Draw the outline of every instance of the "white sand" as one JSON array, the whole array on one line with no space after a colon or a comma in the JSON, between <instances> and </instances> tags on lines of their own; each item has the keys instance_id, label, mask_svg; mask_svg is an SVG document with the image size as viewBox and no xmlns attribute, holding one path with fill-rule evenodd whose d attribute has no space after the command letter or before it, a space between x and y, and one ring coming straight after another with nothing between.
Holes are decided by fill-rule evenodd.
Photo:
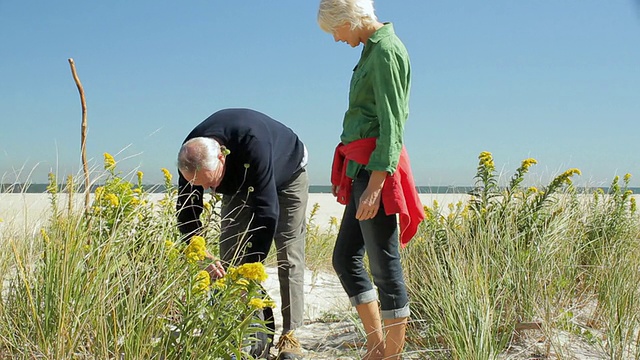
<instances>
[{"instance_id":1,"label":"white sand","mask_svg":"<svg viewBox=\"0 0 640 360\"><path fill-rule=\"evenodd\" d=\"M10 228L29 233L38 231L48 220L51 210L50 198L48 194L20 194L0 193L0 230ZM340 220L344 210L344 206L339 204L331 194L314 193L309 195L307 215L312 211L314 205L318 204L319 208L314 218L315 225L328 226L332 216ZM469 195L461 194L421 194L423 205L432 206L435 199L442 206L460 201L466 201ZM66 194L60 194L58 200L58 208L65 212L68 207L68 199ZM82 208L84 200L84 194L75 194L73 200L73 207L78 210ZM162 198L164 194L148 194L153 202Z\"/></svg>"}]
</instances>

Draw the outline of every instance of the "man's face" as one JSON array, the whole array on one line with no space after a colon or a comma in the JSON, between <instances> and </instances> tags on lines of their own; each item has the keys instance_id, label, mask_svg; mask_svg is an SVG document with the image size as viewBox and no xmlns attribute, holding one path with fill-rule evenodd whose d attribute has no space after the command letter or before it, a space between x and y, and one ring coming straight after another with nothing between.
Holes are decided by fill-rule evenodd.
<instances>
[{"instance_id":1,"label":"man's face","mask_svg":"<svg viewBox=\"0 0 640 360\"><path fill-rule=\"evenodd\" d=\"M182 174L189 183L196 186L201 186L205 188L205 189L218 187L223 177L223 165L221 162L215 170L202 169L198 170L194 173L186 171L181 171Z\"/></svg>"}]
</instances>

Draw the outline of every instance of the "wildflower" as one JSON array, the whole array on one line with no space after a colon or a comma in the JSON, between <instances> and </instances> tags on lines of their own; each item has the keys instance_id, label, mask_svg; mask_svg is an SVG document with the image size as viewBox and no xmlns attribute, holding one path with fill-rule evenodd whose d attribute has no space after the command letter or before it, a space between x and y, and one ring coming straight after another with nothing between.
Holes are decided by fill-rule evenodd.
<instances>
[{"instance_id":1,"label":"wildflower","mask_svg":"<svg viewBox=\"0 0 640 360\"><path fill-rule=\"evenodd\" d=\"M491 171L495 169L495 165L492 156L493 155L489 152L483 151L479 156L479 161L480 159L479 165L484 167L488 170Z\"/></svg>"},{"instance_id":2,"label":"wildflower","mask_svg":"<svg viewBox=\"0 0 640 360\"><path fill-rule=\"evenodd\" d=\"M240 279L236 281L236 284L242 287L248 287L249 285L249 281L245 279Z\"/></svg>"},{"instance_id":3,"label":"wildflower","mask_svg":"<svg viewBox=\"0 0 640 360\"><path fill-rule=\"evenodd\" d=\"M449 211L454 211L454 205L453 203L449 203L448 206Z\"/></svg>"},{"instance_id":4,"label":"wildflower","mask_svg":"<svg viewBox=\"0 0 640 360\"><path fill-rule=\"evenodd\" d=\"M107 201L112 205L110 206L116 207L119 205L119 201L118 197L114 194L110 193L111 194L107 194L106 197Z\"/></svg>"},{"instance_id":5,"label":"wildflower","mask_svg":"<svg viewBox=\"0 0 640 360\"><path fill-rule=\"evenodd\" d=\"M532 158L528 158L528 159L523 160L521 164L521 167L525 173L532 165L539 163L536 160Z\"/></svg>"},{"instance_id":6,"label":"wildflower","mask_svg":"<svg viewBox=\"0 0 640 360\"><path fill-rule=\"evenodd\" d=\"M95 196L96 200L99 200L104 192L104 188L103 187L99 187L95 189Z\"/></svg>"},{"instance_id":7,"label":"wildflower","mask_svg":"<svg viewBox=\"0 0 640 360\"><path fill-rule=\"evenodd\" d=\"M44 228L43 227L40 231L42 237L46 245L47 244L50 242L50 239Z\"/></svg>"},{"instance_id":8,"label":"wildflower","mask_svg":"<svg viewBox=\"0 0 640 360\"><path fill-rule=\"evenodd\" d=\"M439 207L439 204L437 200L433 200L433 208L436 209Z\"/></svg>"},{"instance_id":9,"label":"wildflower","mask_svg":"<svg viewBox=\"0 0 640 360\"><path fill-rule=\"evenodd\" d=\"M193 289L194 294L201 294L209 290L210 286L210 277L209 273L205 270L201 270L196 274L194 282Z\"/></svg>"},{"instance_id":10,"label":"wildflower","mask_svg":"<svg viewBox=\"0 0 640 360\"><path fill-rule=\"evenodd\" d=\"M177 258L179 253L177 248L175 247L173 242L169 240L165 240L166 254L167 258L171 260L175 260Z\"/></svg>"},{"instance_id":11,"label":"wildflower","mask_svg":"<svg viewBox=\"0 0 640 360\"><path fill-rule=\"evenodd\" d=\"M222 147L221 150L222 154L226 157L227 156L231 153L231 151L225 147Z\"/></svg>"},{"instance_id":12,"label":"wildflower","mask_svg":"<svg viewBox=\"0 0 640 360\"><path fill-rule=\"evenodd\" d=\"M251 166L250 165L249 163L244 163L244 168L247 169Z\"/></svg>"},{"instance_id":13,"label":"wildflower","mask_svg":"<svg viewBox=\"0 0 640 360\"><path fill-rule=\"evenodd\" d=\"M58 186L57 186L55 174L49 172L48 177L49 182L47 187L46 190L48 192L51 194L56 194L58 189Z\"/></svg>"},{"instance_id":14,"label":"wildflower","mask_svg":"<svg viewBox=\"0 0 640 360\"><path fill-rule=\"evenodd\" d=\"M185 248L184 252L188 262L190 263L194 263L198 261L204 260L206 253L206 243L204 238L200 236L193 236L190 241L189 245Z\"/></svg>"},{"instance_id":15,"label":"wildflower","mask_svg":"<svg viewBox=\"0 0 640 360\"><path fill-rule=\"evenodd\" d=\"M632 197L631 199L630 197L630 211L633 213L635 213L637 209L636 198Z\"/></svg>"},{"instance_id":16,"label":"wildflower","mask_svg":"<svg viewBox=\"0 0 640 360\"><path fill-rule=\"evenodd\" d=\"M332 216L330 216L329 224L332 226L337 226L338 224L338 219L336 217Z\"/></svg>"},{"instance_id":17,"label":"wildflower","mask_svg":"<svg viewBox=\"0 0 640 360\"><path fill-rule=\"evenodd\" d=\"M226 282L225 277L223 277L218 279L210 286L215 289L224 289L226 286Z\"/></svg>"},{"instance_id":18,"label":"wildflower","mask_svg":"<svg viewBox=\"0 0 640 360\"><path fill-rule=\"evenodd\" d=\"M256 298L252 298L249 302L249 306L250 306L256 309L262 309L266 307L266 304L264 300L262 299Z\"/></svg>"},{"instance_id":19,"label":"wildflower","mask_svg":"<svg viewBox=\"0 0 640 360\"><path fill-rule=\"evenodd\" d=\"M247 279L256 281L261 282L267 279L267 275L263 264L259 262L254 263L247 263L240 266L237 270L238 274L242 276Z\"/></svg>"},{"instance_id":20,"label":"wildflower","mask_svg":"<svg viewBox=\"0 0 640 360\"><path fill-rule=\"evenodd\" d=\"M143 183L142 182L143 177L144 175L142 171L137 171L137 179L139 184Z\"/></svg>"},{"instance_id":21,"label":"wildflower","mask_svg":"<svg viewBox=\"0 0 640 360\"><path fill-rule=\"evenodd\" d=\"M568 185L569 183L570 185L571 181L569 178L574 175L581 175L581 171L579 169L575 168L571 168L563 173L563 174L560 176L566 179L565 182L567 182Z\"/></svg>"},{"instance_id":22,"label":"wildflower","mask_svg":"<svg viewBox=\"0 0 640 360\"><path fill-rule=\"evenodd\" d=\"M527 189L527 193L537 193L538 191L538 189L536 187L532 186Z\"/></svg>"},{"instance_id":23,"label":"wildflower","mask_svg":"<svg viewBox=\"0 0 640 360\"><path fill-rule=\"evenodd\" d=\"M211 204L209 202L205 202L203 205L205 210L208 211L212 210L211 209Z\"/></svg>"},{"instance_id":24,"label":"wildflower","mask_svg":"<svg viewBox=\"0 0 640 360\"><path fill-rule=\"evenodd\" d=\"M161 170L163 173L163 177L164 175L165 182L170 183L172 179L172 175L170 171L168 169L164 168L162 168Z\"/></svg>"},{"instance_id":25,"label":"wildflower","mask_svg":"<svg viewBox=\"0 0 640 360\"><path fill-rule=\"evenodd\" d=\"M625 174L623 179L625 183L628 183L630 180L632 176L630 173L626 173L628 174Z\"/></svg>"},{"instance_id":26,"label":"wildflower","mask_svg":"<svg viewBox=\"0 0 640 360\"><path fill-rule=\"evenodd\" d=\"M254 188L253 186L249 186L248 188L248 192L250 193L254 192Z\"/></svg>"},{"instance_id":27,"label":"wildflower","mask_svg":"<svg viewBox=\"0 0 640 360\"><path fill-rule=\"evenodd\" d=\"M111 154L105 152L103 155L104 157L104 169L109 171L114 169L116 165L116 161L115 160Z\"/></svg>"}]
</instances>

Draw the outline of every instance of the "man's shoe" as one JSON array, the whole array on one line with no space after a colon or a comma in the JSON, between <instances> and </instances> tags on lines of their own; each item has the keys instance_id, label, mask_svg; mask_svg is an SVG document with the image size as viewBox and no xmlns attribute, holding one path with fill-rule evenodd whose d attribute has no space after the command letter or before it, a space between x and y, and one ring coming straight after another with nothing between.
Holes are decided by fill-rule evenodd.
<instances>
[{"instance_id":1,"label":"man's shoe","mask_svg":"<svg viewBox=\"0 0 640 360\"><path fill-rule=\"evenodd\" d=\"M288 333L281 335L277 344L276 345L276 349L278 349L278 355L276 360L298 360L303 358L302 349L299 342L293 334L293 331L289 331Z\"/></svg>"}]
</instances>

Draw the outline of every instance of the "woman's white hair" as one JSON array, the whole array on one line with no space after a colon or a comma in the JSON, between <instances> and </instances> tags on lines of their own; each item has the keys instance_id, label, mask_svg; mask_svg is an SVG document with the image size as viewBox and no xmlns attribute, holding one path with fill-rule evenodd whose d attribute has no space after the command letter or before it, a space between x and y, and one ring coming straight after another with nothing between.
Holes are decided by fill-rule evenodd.
<instances>
[{"instance_id":1,"label":"woman's white hair","mask_svg":"<svg viewBox=\"0 0 640 360\"><path fill-rule=\"evenodd\" d=\"M324 32L332 33L338 27L342 26L347 23L351 25L351 29L360 28L378 21L374 11L373 0L321 0L320 2L317 20L319 25Z\"/></svg>"},{"instance_id":2,"label":"woman's white hair","mask_svg":"<svg viewBox=\"0 0 640 360\"><path fill-rule=\"evenodd\" d=\"M184 171L192 173L202 169L209 170L215 170L220 163L219 156L221 152L220 144L216 140L205 137L196 137L185 142L181 147L178 156L178 168L180 171Z\"/></svg>"}]
</instances>

